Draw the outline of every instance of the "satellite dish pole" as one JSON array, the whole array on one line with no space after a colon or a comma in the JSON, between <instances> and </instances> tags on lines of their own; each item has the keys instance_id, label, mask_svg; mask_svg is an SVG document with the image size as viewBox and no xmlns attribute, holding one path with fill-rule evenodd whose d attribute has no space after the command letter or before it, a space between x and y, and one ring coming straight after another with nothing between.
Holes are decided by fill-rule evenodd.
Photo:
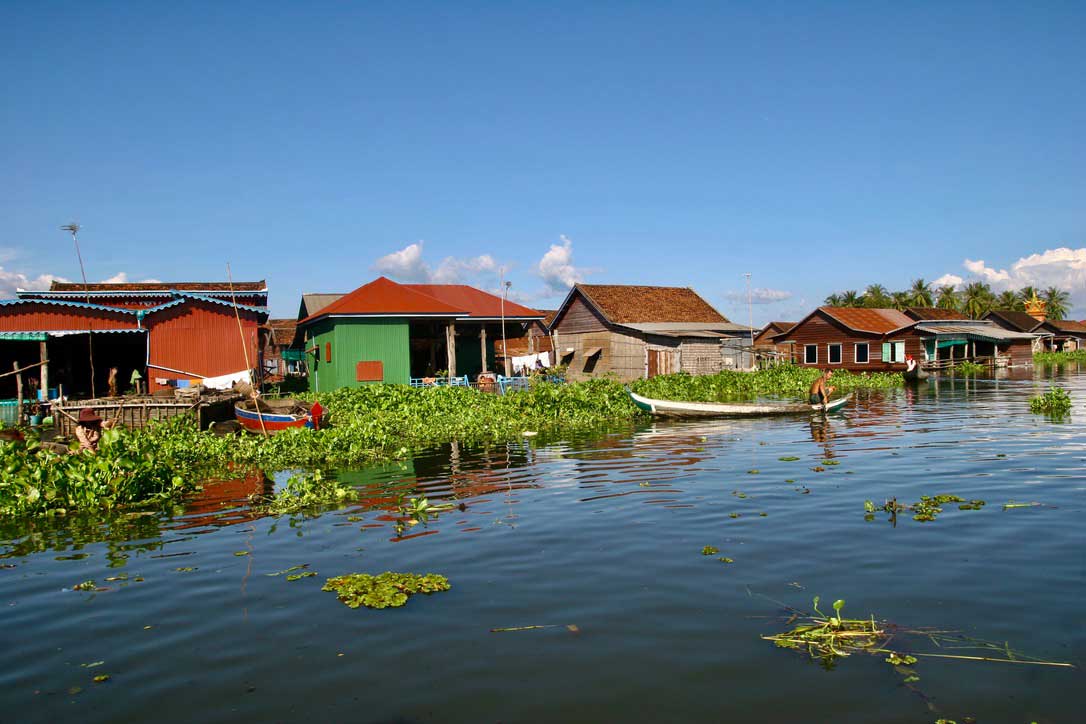
<instances>
[{"instance_id":1,"label":"satellite dish pole","mask_svg":"<svg viewBox=\"0 0 1086 724\"><path fill-rule=\"evenodd\" d=\"M84 288L86 304L90 304L89 288L80 249L78 242L77 235L81 227L78 223L74 222L60 227L60 229L71 233L79 264ZM93 335L91 323L88 318L88 350L90 370L90 395L92 399L96 396L95 373L93 350Z\"/></svg>"}]
</instances>

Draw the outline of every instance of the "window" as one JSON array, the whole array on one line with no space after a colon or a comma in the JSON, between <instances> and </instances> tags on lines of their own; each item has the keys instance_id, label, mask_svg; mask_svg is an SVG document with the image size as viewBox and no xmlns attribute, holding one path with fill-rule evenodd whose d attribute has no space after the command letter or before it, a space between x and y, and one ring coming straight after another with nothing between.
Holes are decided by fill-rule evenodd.
<instances>
[{"instance_id":1,"label":"window","mask_svg":"<svg viewBox=\"0 0 1086 724\"><path fill-rule=\"evenodd\" d=\"M829 364L842 364L842 345L838 343L827 344L828 358Z\"/></svg>"},{"instance_id":2,"label":"window","mask_svg":"<svg viewBox=\"0 0 1086 724\"><path fill-rule=\"evenodd\" d=\"M905 361L905 344L902 340L897 342L884 342L882 345L882 361L886 363L901 363Z\"/></svg>"},{"instance_id":3,"label":"window","mask_svg":"<svg viewBox=\"0 0 1086 724\"><path fill-rule=\"evenodd\" d=\"M869 343L856 343L855 348L854 359L857 364L865 364L869 362Z\"/></svg>"},{"instance_id":4,"label":"window","mask_svg":"<svg viewBox=\"0 0 1086 724\"><path fill-rule=\"evenodd\" d=\"M804 345L804 364L818 364L818 347L814 344Z\"/></svg>"}]
</instances>

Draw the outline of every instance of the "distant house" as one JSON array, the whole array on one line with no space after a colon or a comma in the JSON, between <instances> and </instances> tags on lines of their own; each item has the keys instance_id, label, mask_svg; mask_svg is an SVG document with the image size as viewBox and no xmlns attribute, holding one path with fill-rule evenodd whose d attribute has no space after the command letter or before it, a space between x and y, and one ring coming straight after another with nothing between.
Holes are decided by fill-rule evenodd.
<instances>
[{"instance_id":1,"label":"distant house","mask_svg":"<svg viewBox=\"0 0 1086 724\"><path fill-rule=\"evenodd\" d=\"M511 324L507 330L506 346L510 357L521 356L554 351L548 327L558 310L539 310L544 316L544 318L513 328Z\"/></svg>"},{"instance_id":2,"label":"distant house","mask_svg":"<svg viewBox=\"0 0 1086 724\"><path fill-rule=\"evenodd\" d=\"M1072 351L1083 348L1086 343L1086 323L1069 320L1054 320L1046 319L1043 305L1038 305L1034 313L1000 310L994 310L986 314L984 318L1004 328L1034 335L1034 351Z\"/></svg>"},{"instance_id":3,"label":"distant house","mask_svg":"<svg viewBox=\"0 0 1086 724\"><path fill-rule=\"evenodd\" d=\"M787 332L770 337L775 343L792 347L792 360L798 365L848 369L855 371L887 371L904 369L906 354L922 362L984 357L1000 359L1003 364L1028 364L1031 360L1030 335L1003 329L990 322L969 319L957 312L913 307L906 310L833 307L825 306L816 309Z\"/></svg>"},{"instance_id":4,"label":"distant house","mask_svg":"<svg viewBox=\"0 0 1086 724\"><path fill-rule=\"evenodd\" d=\"M787 345L780 345L773 342L773 337L786 332L795 326L796 322L778 321L772 321L764 326L753 339L753 346L756 354L764 358L786 358L790 356L791 348Z\"/></svg>"},{"instance_id":5,"label":"distant house","mask_svg":"<svg viewBox=\"0 0 1086 724\"><path fill-rule=\"evenodd\" d=\"M260 365L265 377L283 377L300 373L302 357L297 353L292 353L292 347L295 339L297 323L297 319L269 319L264 328L264 343L260 353L261 361Z\"/></svg>"},{"instance_id":6,"label":"distant house","mask_svg":"<svg viewBox=\"0 0 1086 724\"><path fill-rule=\"evenodd\" d=\"M163 282L82 284L55 282L45 291L18 290L16 299L0 300L0 359L10 371L13 360L26 363L49 360L49 366L40 370L43 386L55 388L62 384L66 395L73 397L93 397L107 394L110 368L118 368L118 392L128 390L133 372L138 372L145 389L157 390L202 379L242 373L258 365L258 351L262 345L261 325L267 320L267 286L261 282ZM90 364L91 350L94 358L93 390L91 383Z\"/></svg>"},{"instance_id":7,"label":"distant house","mask_svg":"<svg viewBox=\"0 0 1086 724\"><path fill-rule=\"evenodd\" d=\"M453 377L471 375L494 369L495 341L501 339L502 314L507 325L519 325L544 318L540 312L466 285L401 284L381 277L345 295L303 295L301 312L313 311L297 323L309 371L310 390L322 391L377 382L408 384L412 378L428 378L443 373Z\"/></svg>"},{"instance_id":8,"label":"distant house","mask_svg":"<svg viewBox=\"0 0 1086 724\"><path fill-rule=\"evenodd\" d=\"M623 381L682 371L697 374L716 373L724 368L750 367L750 328L730 322L692 289L675 287L576 284L571 290L559 308L549 328L559 362L568 366L568 377L575 379L610 373Z\"/></svg>"}]
</instances>

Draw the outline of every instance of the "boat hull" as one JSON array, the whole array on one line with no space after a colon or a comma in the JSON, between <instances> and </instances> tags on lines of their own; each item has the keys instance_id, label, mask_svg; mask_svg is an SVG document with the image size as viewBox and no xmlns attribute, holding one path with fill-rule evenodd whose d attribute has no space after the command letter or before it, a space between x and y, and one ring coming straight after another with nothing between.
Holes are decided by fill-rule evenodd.
<instances>
[{"instance_id":1,"label":"boat hull","mask_svg":"<svg viewBox=\"0 0 1086 724\"><path fill-rule=\"evenodd\" d=\"M928 379L929 373L918 366L911 371L907 370L903 373L904 380L908 382L916 382Z\"/></svg>"},{"instance_id":2,"label":"boat hull","mask_svg":"<svg viewBox=\"0 0 1086 724\"><path fill-rule=\"evenodd\" d=\"M639 409L659 417L686 418L729 417L751 417L820 412L831 412L841 409L851 398L851 394L828 402L825 406L800 403L769 404L733 403L710 403L663 400L647 398L628 391L630 398Z\"/></svg>"},{"instance_id":3,"label":"boat hull","mask_svg":"<svg viewBox=\"0 0 1086 724\"><path fill-rule=\"evenodd\" d=\"M263 413L245 409L240 406L235 406L235 416L239 424L247 430L258 433L268 432L272 433L291 428L300 428L310 426L310 417L290 414Z\"/></svg>"}]
</instances>

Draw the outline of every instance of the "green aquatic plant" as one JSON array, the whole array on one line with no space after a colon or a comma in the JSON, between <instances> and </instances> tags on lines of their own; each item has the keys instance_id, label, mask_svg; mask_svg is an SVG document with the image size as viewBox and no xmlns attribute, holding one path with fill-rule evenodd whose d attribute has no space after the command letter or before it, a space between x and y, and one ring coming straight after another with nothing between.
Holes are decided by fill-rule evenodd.
<instances>
[{"instance_id":1,"label":"green aquatic plant","mask_svg":"<svg viewBox=\"0 0 1086 724\"><path fill-rule=\"evenodd\" d=\"M1070 412L1072 407L1070 395L1062 388L1054 386L1043 394L1030 399L1030 412L1037 414L1064 415Z\"/></svg>"},{"instance_id":2,"label":"green aquatic plant","mask_svg":"<svg viewBox=\"0 0 1086 724\"><path fill-rule=\"evenodd\" d=\"M649 379L636 381L631 386L635 392L650 398L709 402L724 402L750 400L758 397L805 398L810 385L820 374L820 370L792 365L778 365L767 369L750 372L725 371L710 375L695 376L684 373L657 376ZM854 373L846 371L836 371L833 378L834 384L840 393L862 388L885 388L901 386L905 381L900 373Z\"/></svg>"},{"instance_id":3,"label":"green aquatic plant","mask_svg":"<svg viewBox=\"0 0 1086 724\"><path fill-rule=\"evenodd\" d=\"M387 571L376 576L368 574L349 574L328 579L321 590L336 592L340 601L351 608L365 607L378 609L403 606L411 595L422 593L427 594L450 590L451 587L446 577L435 574L426 574L398 573Z\"/></svg>"},{"instance_id":4,"label":"green aquatic plant","mask_svg":"<svg viewBox=\"0 0 1086 724\"><path fill-rule=\"evenodd\" d=\"M1033 357L1035 365L1060 365L1075 362L1086 362L1086 349L1066 352L1040 352L1034 353Z\"/></svg>"},{"instance_id":5,"label":"green aquatic plant","mask_svg":"<svg viewBox=\"0 0 1086 724\"><path fill-rule=\"evenodd\" d=\"M987 372L989 368L987 366L967 360L964 360L953 367L954 371L962 374L973 375Z\"/></svg>"},{"instance_id":6,"label":"green aquatic plant","mask_svg":"<svg viewBox=\"0 0 1086 724\"><path fill-rule=\"evenodd\" d=\"M873 520L875 512L885 512L890 514L891 520L895 523L899 513L910 512L914 514L913 519L919 522L930 522L935 520L938 515L943 512L942 506L948 503L960 503L959 510L980 510L987 502L983 500L975 499L967 501L959 496L947 494L942 494L934 496L921 496L921 500L910 505L899 503L896 498L891 498L881 505L877 505L871 500L864 500L865 519Z\"/></svg>"},{"instance_id":7,"label":"green aquatic plant","mask_svg":"<svg viewBox=\"0 0 1086 724\"><path fill-rule=\"evenodd\" d=\"M93 591L97 589L97 583L93 580L87 580L71 586L73 591Z\"/></svg>"},{"instance_id":8,"label":"green aquatic plant","mask_svg":"<svg viewBox=\"0 0 1086 724\"><path fill-rule=\"evenodd\" d=\"M783 462L791 462L800 460L800 457L796 456L785 456L777 459Z\"/></svg>"},{"instance_id":9,"label":"green aquatic plant","mask_svg":"<svg viewBox=\"0 0 1086 724\"><path fill-rule=\"evenodd\" d=\"M325 477L319 469L309 473L304 473L290 476L284 489L269 498L259 498L253 501L254 507L272 515L285 515L331 504L344 502L357 492L351 486L341 484L334 479Z\"/></svg>"},{"instance_id":10,"label":"green aquatic plant","mask_svg":"<svg viewBox=\"0 0 1086 724\"><path fill-rule=\"evenodd\" d=\"M707 545L703 547L701 552L703 556L708 556L717 554L719 551L719 549L711 545Z\"/></svg>"}]
</instances>

